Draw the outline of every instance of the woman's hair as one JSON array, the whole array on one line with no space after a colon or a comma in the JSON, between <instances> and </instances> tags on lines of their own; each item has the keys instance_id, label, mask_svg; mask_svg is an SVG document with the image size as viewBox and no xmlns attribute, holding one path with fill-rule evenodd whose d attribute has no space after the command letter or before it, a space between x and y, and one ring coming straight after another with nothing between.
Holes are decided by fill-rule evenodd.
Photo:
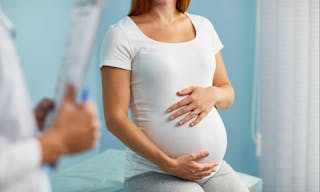
<instances>
[{"instance_id":1,"label":"woman's hair","mask_svg":"<svg viewBox=\"0 0 320 192\"><path fill-rule=\"evenodd\" d=\"M129 13L129 16L135 16L143 14L149 11L150 7L150 1L152 0L132 0L131 7L131 9ZM183 13L186 12L189 7L190 3L191 0L177 0L176 6L177 10Z\"/></svg>"}]
</instances>

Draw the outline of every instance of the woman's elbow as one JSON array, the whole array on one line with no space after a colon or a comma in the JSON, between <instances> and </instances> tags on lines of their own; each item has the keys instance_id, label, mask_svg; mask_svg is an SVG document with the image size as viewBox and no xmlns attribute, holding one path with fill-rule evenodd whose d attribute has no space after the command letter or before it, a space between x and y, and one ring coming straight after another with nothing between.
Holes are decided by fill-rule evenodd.
<instances>
[{"instance_id":1,"label":"woman's elbow","mask_svg":"<svg viewBox=\"0 0 320 192\"><path fill-rule=\"evenodd\" d=\"M118 127L121 122L123 122L126 117L122 115L116 114L108 114L110 115L105 115L105 119L106 127L110 132L114 132L114 129L115 131L116 127Z\"/></svg>"}]
</instances>

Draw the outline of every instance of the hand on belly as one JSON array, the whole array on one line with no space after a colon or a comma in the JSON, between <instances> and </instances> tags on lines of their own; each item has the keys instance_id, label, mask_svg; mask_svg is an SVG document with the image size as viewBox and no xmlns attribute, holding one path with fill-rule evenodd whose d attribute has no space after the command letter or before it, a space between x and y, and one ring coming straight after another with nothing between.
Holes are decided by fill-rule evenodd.
<instances>
[{"instance_id":1,"label":"hand on belly","mask_svg":"<svg viewBox=\"0 0 320 192\"><path fill-rule=\"evenodd\" d=\"M168 108L168 112L174 112L170 117L171 121L182 115L187 114L183 119L179 121L179 125L182 125L194 119L194 121L190 123L190 126L194 126L198 124L214 107L215 103L216 103L214 95L215 95L212 90L212 87L200 87L192 86L190 87L177 92L178 97L179 96L187 96L187 97L174 104Z\"/></svg>"},{"instance_id":2,"label":"hand on belly","mask_svg":"<svg viewBox=\"0 0 320 192\"><path fill-rule=\"evenodd\" d=\"M210 175L214 172L215 172L217 167L219 164L215 162L205 163L199 163L200 160L208 156L208 152L204 151L196 153L192 153L180 156L179 157L170 159L169 163L163 166L163 170L169 173L176 175L176 176L186 180L199 180L205 177Z\"/></svg>"},{"instance_id":3,"label":"hand on belly","mask_svg":"<svg viewBox=\"0 0 320 192\"><path fill-rule=\"evenodd\" d=\"M216 166L222 162L226 148L226 137L224 125L217 111L214 109L208 114L206 118L197 125L193 127L186 125L177 126L177 121L168 121L168 117L164 114L158 111L153 113L151 117L150 116L151 121L147 123L141 123L140 125L143 129L144 132L157 146L171 157L173 163L171 167L160 167L165 171L173 174L183 179L192 180L198 180L216 171ZM195 156L201 153L200 157L196 158ZM190 173L192 170L193 174ZM194 157L194 159L190 158Z\"/></svg>"},{"instance_id":4,"label":"hand on belly","mask_svg":"<svg viewBox=\"0 0 320 192\"><path fill-rule=\"evenodd\" d=\"M211 94L207 88L193 87L176 94L179 96L187 96L179 102L171 106L168 111L163 107L165 107L164 103L171 103L173 99L169 97L155 99L156 103L150 103L150 108L143 108L139 110L139 116L136 116L140 127L155 144L173 159L178 160L184 159L191 154L197 154L201 152L205 152L208 154L194 161L200 165L204 164L217 163L222 162L227 146L227 139L224 124L218 112L214 107L214 102ZM189 121L194 118L196 118L192 127L185 123ZM200 114L198 116L191 115L195 112ZM157 98L158 94L155 94L153 98ZM182 117L183 114L187 117ZM175 113L168 113L167 111ZM170 119L171 116L175 117Z\"/></svg>"}]
</instances>

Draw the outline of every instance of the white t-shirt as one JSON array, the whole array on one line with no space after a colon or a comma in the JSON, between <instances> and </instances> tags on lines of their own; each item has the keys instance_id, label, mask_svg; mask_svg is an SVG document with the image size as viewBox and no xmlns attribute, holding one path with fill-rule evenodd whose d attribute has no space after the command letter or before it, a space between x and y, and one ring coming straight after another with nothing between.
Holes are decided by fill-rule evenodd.
<instances>
[{"instance_id":1,"label":"white t-shirt","mask_svg":"<svg viewBox=\"0 0 320 192\"><path fill-rule=\"evenodd\" d=\"M105 37L101 55L101 67L108 66L131 70L131 90L130 107L132 111L133 120L139 128L143 130L154 143L170 156L175 157L186 153L199 152L205 150L211 154L202 161L207 162L222 162L227 146L227 140L225 128L222 120L219 114L215 108L197 125L191 128L188 123L179 127L177 124L182 117L169 121L170 114L166 111L168 107L184 98L176 95L176 91L192 86L200 86L205 87L212 86L213 77L216 65L215 54L221 50L223 46L213 26L209 20L203 17L191 14L187 14L194 26L196 33L196 37L192 40L186 42L174 43L167 43L154 40L146 36L133 21L130 17L125 17L116 24L110 27ZM127 155L126 178L151 171L162 172L156 165L136 154L129 149Z\"/></svg>"}]
</instances>

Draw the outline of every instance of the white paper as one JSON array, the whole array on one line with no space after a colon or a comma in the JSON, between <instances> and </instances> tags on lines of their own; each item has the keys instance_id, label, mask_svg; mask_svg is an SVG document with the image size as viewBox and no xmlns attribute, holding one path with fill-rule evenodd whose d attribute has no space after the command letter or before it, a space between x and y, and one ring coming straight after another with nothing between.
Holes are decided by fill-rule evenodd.
<instances>
[{"instance_id":1,"label":"white paper","mask_svg":"<svg viewBox=\"0 0 320 192\"><path fill-rule=\"evenodd\" d=\"M75 88L77 95L79 94L81 90L86 77L87 72L90 64L94 46L99 26L101 19L104 6L104 0L87 0L85 1L79 1L75 6L73 10L72 15L69 32L62 65L61 65L56 87L54 100L55 104L55 108L49 115L46 121L45 127L48 128L50 127L64 98L66 86L71 83Z\"/></svg>"}]
</instances>

